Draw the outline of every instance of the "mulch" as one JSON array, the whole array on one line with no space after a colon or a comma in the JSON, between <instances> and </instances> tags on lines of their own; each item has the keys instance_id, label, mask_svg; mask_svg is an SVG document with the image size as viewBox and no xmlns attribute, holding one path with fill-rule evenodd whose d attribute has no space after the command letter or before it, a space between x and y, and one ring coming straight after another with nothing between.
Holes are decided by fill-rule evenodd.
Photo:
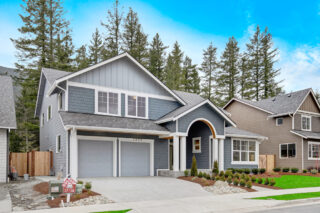
<instances>
[{"instance_id":1,"label":"mulch","mask_svg":"<svg viewBox=\"0 0 320 213\"><path fill-rule=\"evenodd\" d=\"M91 196L96 196L101 194L92 191L88 192L88 191L84 189L83 192L83 193L76 195L72 195L70 198L70 202L74 202L79 200L82 199L87 198ZM58 197L52 200L47 200L48 205L52 208L55 208L60 207L61 201L62 199L66 204L66 200L67 196L64 194L63 194ZM47 182L42 182L38 184L36 184L33 188L34 190L41 193L42 194L48 194L49 192L49 183Z\"/></svg>"},{"instance_id":2,"label":"mulch","mask_svg":"<svg viewBox=\"0 0 320 213\"><path fill-rule=\"evenodd\" d=\"M274 186L261 184L257 183L254 183L251 185L255 186L267 188L277 190L281 189L281 188Z\"/></svg>"},{"instance_id":3,"label":"mulch","mask_svg":"<svg viewBox=\"0 0 320 213\"><path fill-rule=\"evenodd\" d=\"M232 184L229 184L229 186L230 186L243 189L249 192L256 192L256 190L251 188L239 186L236 186Z\"/></svg>"},{"instance_id":4,"label":"mulch","mask_svg":"<svg viewBox=\"0 0 320 213\"><path fill-rule=\"evenodd\" d=\"M320 173L315 174L307 173L298 173L286 172L288 173L284 172L279 172L278 174L282 176L283 175L292 175L307 176L320 177Z\"/></svg>"}]
</instances>

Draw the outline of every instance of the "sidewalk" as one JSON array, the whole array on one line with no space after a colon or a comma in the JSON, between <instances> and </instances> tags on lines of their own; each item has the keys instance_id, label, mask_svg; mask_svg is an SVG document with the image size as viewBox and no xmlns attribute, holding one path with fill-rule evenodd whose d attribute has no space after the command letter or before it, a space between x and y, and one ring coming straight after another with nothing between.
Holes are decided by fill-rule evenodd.
<instances>
[{"instance_id":1,"label":"sidewalk","mask_svg":"<svg viewBox=\"0 0 320 213\"><path fill-rule=\"evenodd\" d=\"M177 213L212 212L216 213L225 212L247 212L263 210L271 208L281 207L287 205L303 204L307 202L319 202L320 199L314 200L289 201L265 200L257 200L247 199L255 197L295 193L320 191L320 187L316 187L312 188L294 189L283 190L265 191L248 193L244 193L224 195L207 196L165 200L142 201L138 202L119 203L99 205L65 208L44 210L32 211L27 212L47 213L55 212L62 213L68 212L73 213L82 213L113 210L133 209L132 213L138 212L139 213L147 213L151 212L156 213L161 213L165 212L168 213L172 212Z\"/></svg>"}]
</instances>

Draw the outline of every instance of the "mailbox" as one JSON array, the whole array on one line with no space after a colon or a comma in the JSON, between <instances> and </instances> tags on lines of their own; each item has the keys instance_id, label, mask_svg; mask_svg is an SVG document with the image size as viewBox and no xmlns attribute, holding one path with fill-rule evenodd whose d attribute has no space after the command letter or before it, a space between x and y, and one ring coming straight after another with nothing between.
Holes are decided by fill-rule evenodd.
<instances>
[{"instance_id":1,"label":"mailbox","mask_svg":"<svg viewBox=\"0 0 320 213\"><path fill-rule=\"evenodd\" d=\"M49 192L50 196L54 197L58 197L59 195L63 193L63 186L62 188L63 181L61 180L62 181L58 180L51 180L53 181L49 181Z\"/></svg>"}]
</instances>

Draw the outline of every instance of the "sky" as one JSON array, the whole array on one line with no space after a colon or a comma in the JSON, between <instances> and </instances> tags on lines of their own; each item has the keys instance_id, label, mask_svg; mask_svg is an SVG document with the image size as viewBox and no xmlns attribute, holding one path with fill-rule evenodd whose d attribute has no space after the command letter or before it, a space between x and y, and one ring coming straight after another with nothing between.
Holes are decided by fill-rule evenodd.
<instances>
[{"instance_id":1,"label":"sky","mask_svg":"<svg viewBox=\"0 0 320 213\"><path fill-rule=\"evenodd\" d=\"M144 31L148 36L149 42L158 31L165 45L169 46L169 52L174 42L178 41L184 53L193 59L193 63L201 64L203 50L212 42L218 49L218 56L222 52L229 37L233 36L238 40L241 51L245 51L245 45L254 32L257 25L263 28L268 27L269 31L273 35L274 47L279 49L278 60L275 67L282 69L278 79L286 92L312 87L315 90L320 90L320 0L297 1L275 0L262 1L254 0L208 0L204 1L156 0L119 0L125 14L129 7L137 12ZM95 28L99 28L102 32L106 32L100 23L106 20L107 10L112 7L113 1L107 0L64 0L63 4L66 10L66 17L70 22L75 46L78 47L83 44L88 44ZM22 0L0 0L0 66L14 67L15 57L15 49L10 39L19 37L18 27L22 25L20 18Z\"/></svg>"}]
</instances>

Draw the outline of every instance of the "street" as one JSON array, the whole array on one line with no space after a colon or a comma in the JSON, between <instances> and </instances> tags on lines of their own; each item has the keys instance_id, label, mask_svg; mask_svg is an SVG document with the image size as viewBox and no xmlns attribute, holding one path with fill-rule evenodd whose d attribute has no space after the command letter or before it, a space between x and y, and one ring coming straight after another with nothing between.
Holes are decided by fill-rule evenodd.
<instances>
[{"instance_id":1,"label":"street","mask_svg":"<svg viewBox=\"0 0 320 213\"><path fill-rule=\"evenodd\" d=\"M302 213L300 212L307 213L316 213L320 212L320 204L313 204L309 205L297 206L292 207L282 208L269 210L254 212L257 213L291 213Z\"/></svg>"}]
</instances>

